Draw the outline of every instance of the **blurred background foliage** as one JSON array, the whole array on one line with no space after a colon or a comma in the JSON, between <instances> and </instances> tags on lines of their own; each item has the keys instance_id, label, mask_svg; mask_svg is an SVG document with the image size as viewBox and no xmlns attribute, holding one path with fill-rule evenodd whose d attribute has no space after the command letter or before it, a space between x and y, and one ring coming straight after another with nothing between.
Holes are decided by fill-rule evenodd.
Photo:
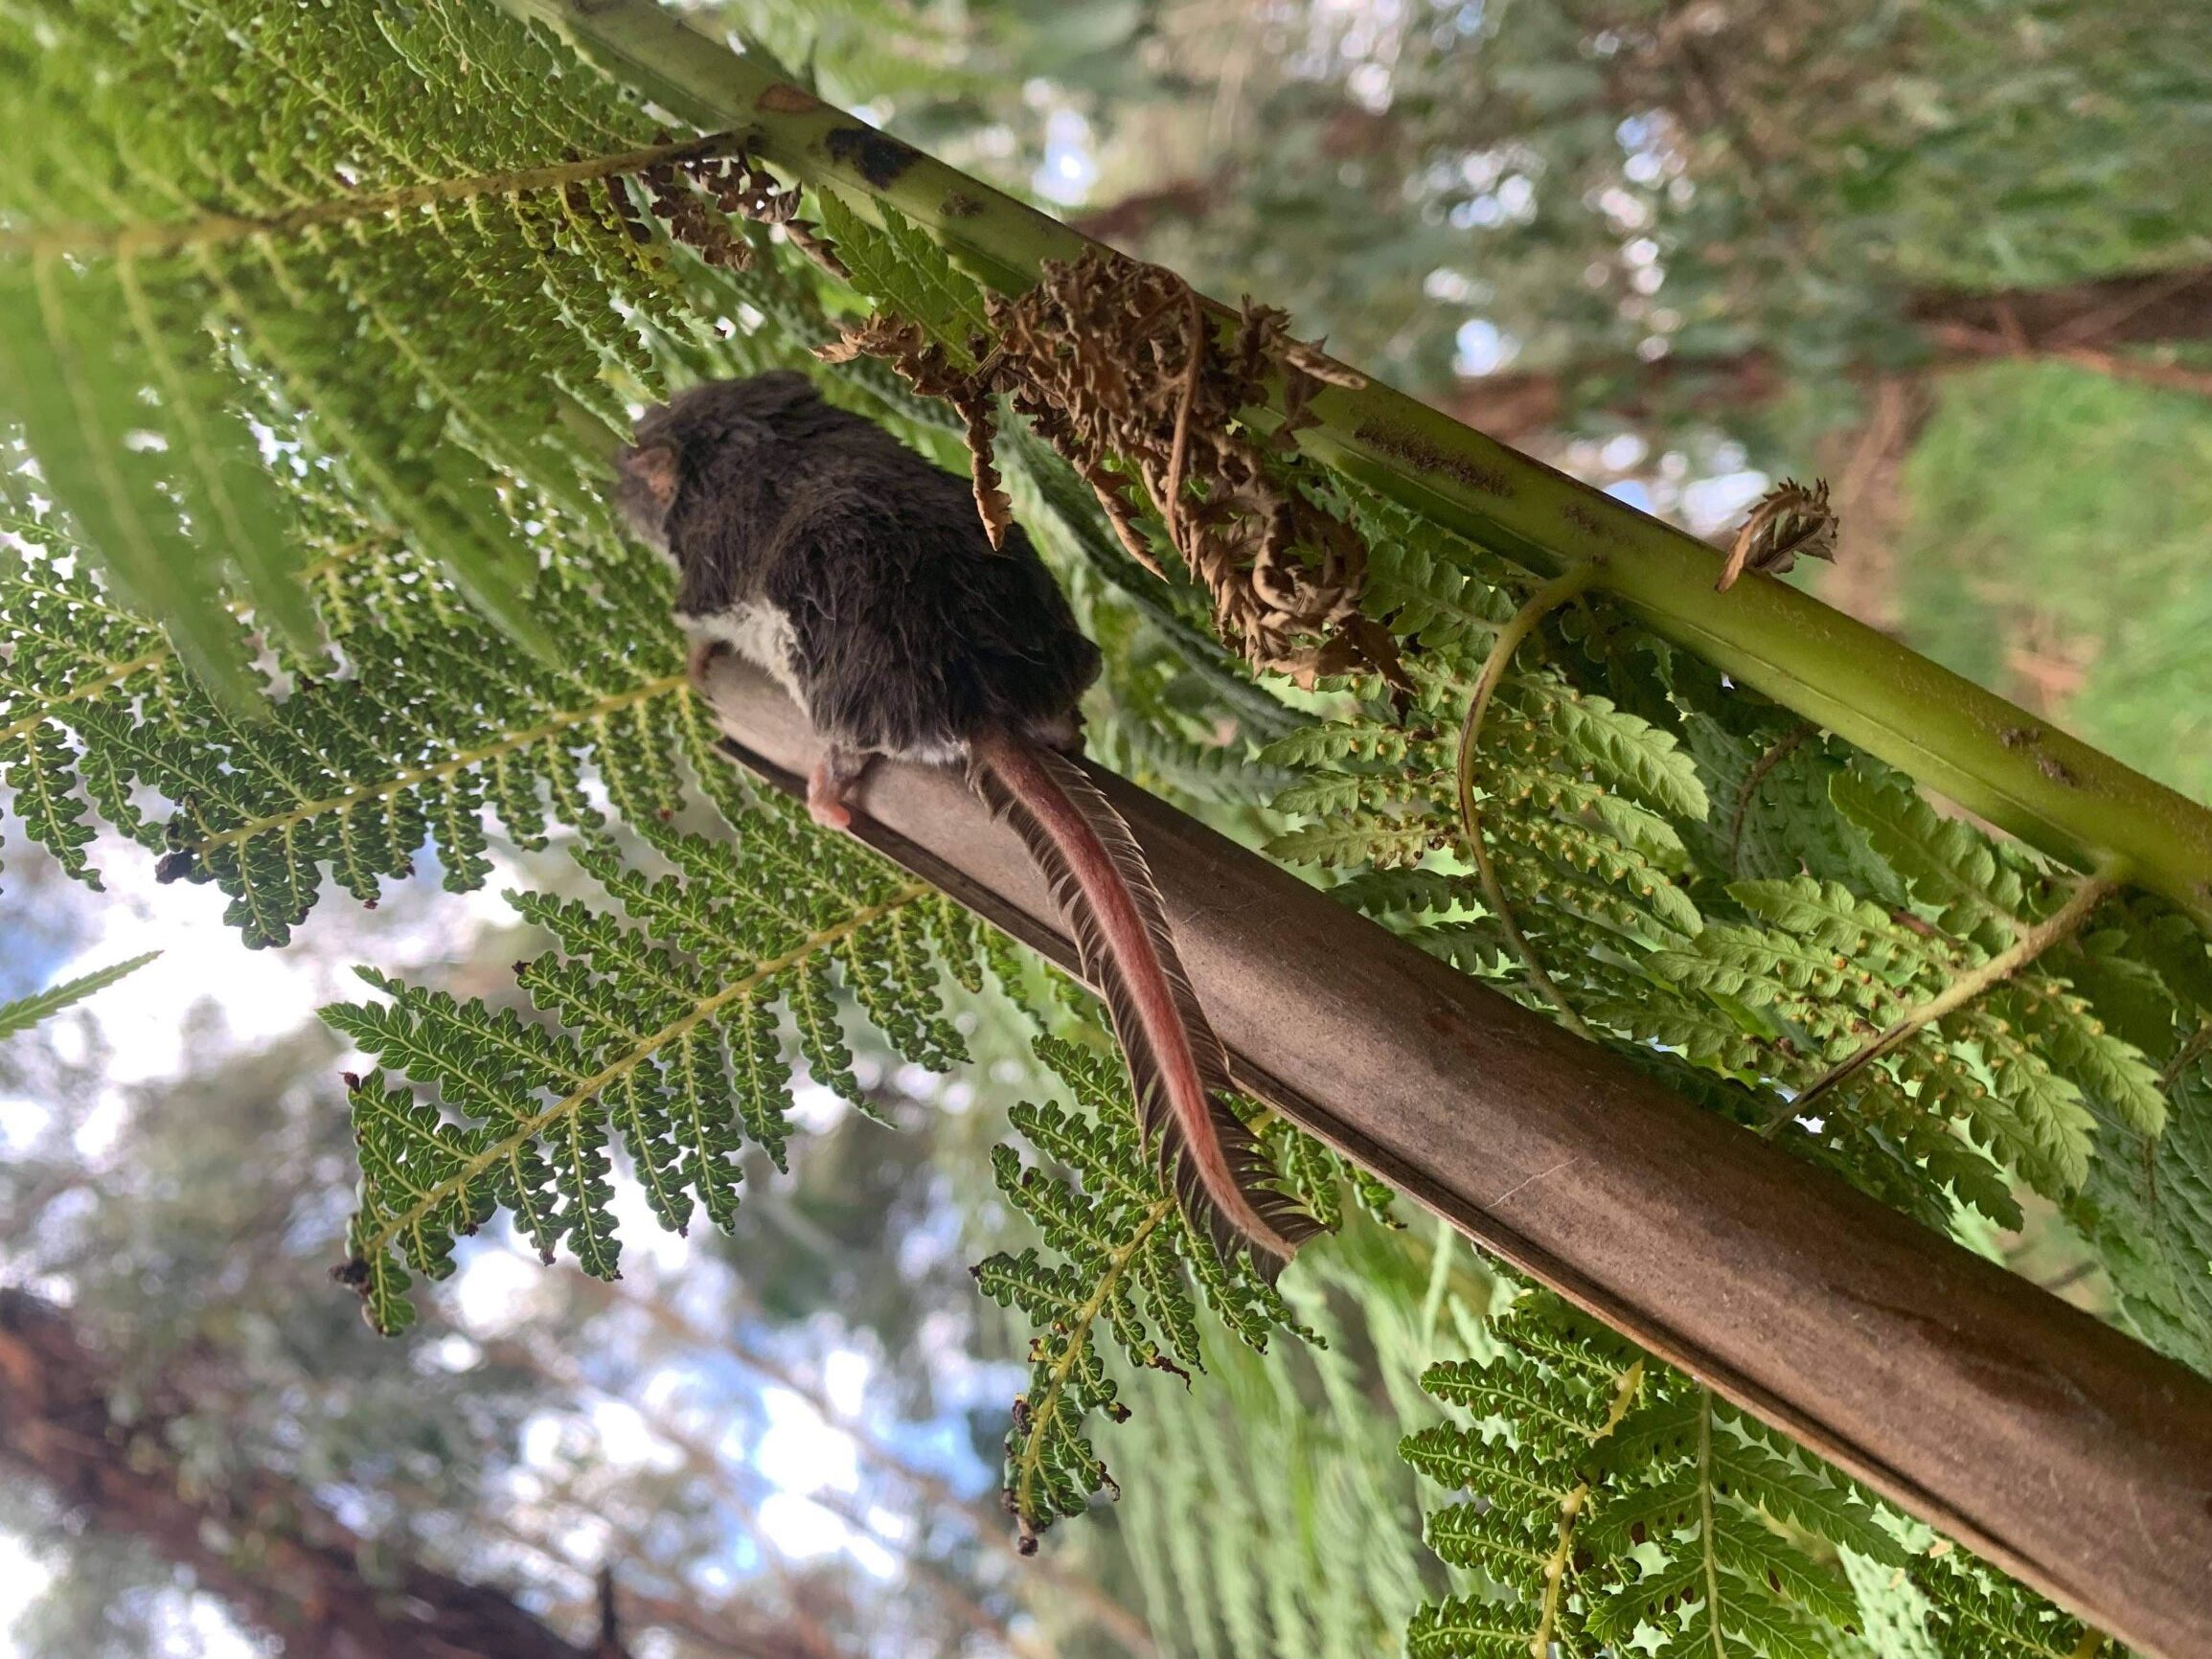
<instances>
[{"instance_id":1,"label":"blurred background foliage","mask_svg":"<svg viewBox=\"0 0 2212 1659\"><path fill-rule=\"evenodd\" d=\"M1280 303L1343 356L1638 503L1719 534L1772 477L1826 471L1845 516L1840 565L1813 577L1836 602L2201 799L2212 794L2212 677L2199 649L2212 589L2212 10L2146 0L1544 3L1529 0L741 1L699 9L887 127L1219 292ZM224 1591L194 1539L339 1540L327 1610L353 1594L406 1645L410 1568L467 1580L580 1654L593 1651L602 1564L613 1568L619 1641L635 1655L1370 1653L1390 1649L1413 1602L1447 1586L1420 1541L1419 1497L1395 1439L1433 1416L1412 1382L1423 1363L1477 1348L1494 1285L1462 1250L1364 1223L1296 1295L1326 1349L1214 1355L1215 1387L1130 1377L1138 1414L1112 1452L1124 1500L1021 1564L992 1493L1019 1339L970 1288L963 1266L1015 1233L984 1174L1009 1102L1046 1086L1004 1007L971 1002L972 1086L938 1084L861 1057L900 1136L810 1097L823 1125L782 1178L761 1170L734 1238L670 1241L611 1288L526 1261L505 1234L481 1238L407 1344L376 1342L324 1272L339 1256L351 1173L333 1042L317 1027L236 1033L192 997L237 950L211 923L198 970L68 1014L0 1050L0 1283L38 1300L0 1321L62 1320L110 1423L80 1480L153 1469L205 1502L181 1527L117 1498L92 1529L65 1494L27 1486L0 1534L0 1576L34 1589L15 1649L62 1656L272 1651L268 1610ZM32 854L16 862L0 1000L37 989L82 953L120 958L117 915L173 915L180 892L96 901ZM492 995L533 943L488 917L432 927L421 878L376 918L378 960ZM2092 1307L2105 1291L2047 1206L1987 1248ZM357 919L286 953L300 976L355 958ZM176 1064L116 1066L117 1052L183 1028ZM503 851L535 887L559 884L567 861ZM353 1652L292 1629L285 1652Z\"/></svg>"},{"instance_id":2,"label":"blurred background foliage","mask_svg":"<svg viewBox=\"0 0 2212 1659\"><path fill-rule=\"evenodd\" d=\"M715 11L882 125L1219 293L1279 303L1342 355L1504 439L1714 535L1773 477L1824 471L1836 488L1846 544L1823 596L2201 799L2212 790L2198 656L2212 420L2212 11L2148 0L1859 0L1748 6L1715 0L1231 0L784 5L749 0Z\"/></svg>"}]
</instances>

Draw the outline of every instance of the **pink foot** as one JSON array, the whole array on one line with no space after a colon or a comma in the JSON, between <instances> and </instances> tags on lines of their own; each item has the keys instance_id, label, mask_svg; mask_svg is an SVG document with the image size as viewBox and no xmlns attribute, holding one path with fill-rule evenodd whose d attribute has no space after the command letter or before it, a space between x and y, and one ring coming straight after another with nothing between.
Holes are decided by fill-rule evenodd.
<instances>
[{"instance_id":1,"label":"pink foot","mask_svg":"<svg viewBox=\"0 0 2212 1659\"><path fill-rule=\"evenodd\" d=\"M853 813L846 798L852 781L833 770L828 760L817 763L810 776L807 802L810 816L818 825L837 830L850 830Z\"/></svg>"}]
</instances>

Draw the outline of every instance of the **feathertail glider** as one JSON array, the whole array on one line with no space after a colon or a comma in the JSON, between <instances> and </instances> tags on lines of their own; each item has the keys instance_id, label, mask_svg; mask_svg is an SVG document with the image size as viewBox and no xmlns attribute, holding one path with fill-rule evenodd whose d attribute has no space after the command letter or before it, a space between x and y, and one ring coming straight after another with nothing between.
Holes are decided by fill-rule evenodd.
<instances>
[{"instance_id":1,"label":"feathertail glider","mask_svg":"<svg viewBox=\"0 0 2212 1659\"><path fill-rule=\"evenodd\" d=\"M987 803L1017 830L1041 872L1075 942L1083 973L1104 996L1131 1078L1141 1131L1174 1189L1185 1215L1225 1256L1242 1242L1264 1272L1272 1274L1321 1226L1288 1195L1270 1185L1272 1173L1254 1136L1229 1106L1226 1053L1206 1017L1181 966L1149 866L1123 818L1078 766L1064 757L1020 738L999 737L971 743L972 782Z\"/></svg>"}]
</instances>

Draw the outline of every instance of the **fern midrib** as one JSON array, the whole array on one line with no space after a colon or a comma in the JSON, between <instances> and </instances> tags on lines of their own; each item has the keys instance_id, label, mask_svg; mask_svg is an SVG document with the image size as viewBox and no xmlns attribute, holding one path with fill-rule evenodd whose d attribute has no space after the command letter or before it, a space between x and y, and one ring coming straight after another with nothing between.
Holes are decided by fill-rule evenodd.
<instances>
[{"instance_id":1,"label":"fern midrib","mask_svg":"<svg viewBox=\"0 0 2212 1659\"><path fill-rule=\"evenodd\" d=\"M119 663L109 663L99 675L41 703L34 713L0 728L0 745L31 733L46 723L57 710L71 704L90 700L139 672L170 660L172 654L169 648L163 648Z\"/></svg>"},{"instance_id":2,"label":"fern midrib","mask_svg":"<svg viewBox=\"0 0 2212 1659\"><path fill-rule=\"evenodd\" d=\"M545 1110L522 1122L513 1132L485 1146L452 1175L421 1192L410 1209L387 1216L379 1230L363 1242L358 1254L374 1260L403 1231L414 1225L553 1125L571 1117L585 1102L723 1010L779 974L935 890L918 881L901 886L892 897L854 913L832 927L810 935L790 951L763 962L680 1017L641 1040L627 1054L598 1070Z\"/></svg>"},{"instance_id":3,"label":"fern midrib","mask_svg":"<svg viewBox=\"0 0 2212 1659\"><path fill-rule=\"evenodd\" d=\"M570 710L521 732L506 734L497 743L464 750L434 765L402 770L372 788L356 788L336 796L307 802L291 811L252 821L184 845L199 855L263 835L285 832L305 822L367 802L390 799L422 784L443 780L548 739L685 687L690 682L684 673L657 677L622 693L613 693L581 709Z\"/></svg>"},{"instance_id":4,"label":"fern midrib","mask_svg":"<svg viewBox=\"0 0 2212 1659\"><path fill-rule=\"evenodd\" d=\"M1172 1193L1161 1196L1151 1207L1127 1243L1108 1254L1106 1268L1090 1294L1071 1317L1061 1352L1050 1370L1042 1399L1033 1407L1035 1427L1025 1443L1015 1485L1016 1514L1026 1519L1036 1512L1031 1500L1042 1457L1046 1425L1056 1418L1061 1395L1092 1325L1128 1270L1128 1266L1161 1220L1173 1210L1176 1201Z\"/></svg>"},{"instance_id":5,"label":"fern midrib","mask_svg":"<svg viewBox=\"0 0 2212 1659\"><path fill-rule=\"evenodd\" d=\"M1583 1480L1560 1499L1560 1518L1554 1549L1541 1562L1543 1588L1538 1627L1530 1639L1531 1659L1547 1659L1572 1553L1576 1526L1588 1502L1594 1487L1594 1476ZM1604 1421L1586 1436L1593 1446L1611 1436L1625 1418L1640 1391L1645 1362L1640 1358L1617 1375L1614 1391Z\"/></svg>"},{"instance_id":6,"label":"fern midrib","mask_svg":"<svg viewBox=\"0 0 2212 1659\"><path fill-rule=\"evenodd\" d=\"M2116 891L2127 873L2122 861L2109 860L2094 874L2078 878L2064 904L2047 920L2030 926L2007 916L2017 941L2011 947L1971 970L1957 974L1942 991L1908 1011L1869 1043L1832 1067L1771 1120L1763 1133L1771 1134L1784 1122L1804 1112L1811 1102L1854 1074L1899 1048L1950 1014L1978 1003L1984 995L2036 963L2047 949L2078 934L2100 904Z\"/></svg>"},{"instance_id":7,"label":"fern midrib","mask_svg":"<svg viewBox=\"0 0 2212 1659\"><path fill-rule=\"evenodd\" d=\"M1706 1592L1706 1615L1714 1658L1724 1659L1726 1652L1722 1631L1713 1489L1712 1440L1713 1398L1710 1388L1699 1388L1698 1468L1700 1519L1700 1538Z\"/></svg>"}]
</instances>

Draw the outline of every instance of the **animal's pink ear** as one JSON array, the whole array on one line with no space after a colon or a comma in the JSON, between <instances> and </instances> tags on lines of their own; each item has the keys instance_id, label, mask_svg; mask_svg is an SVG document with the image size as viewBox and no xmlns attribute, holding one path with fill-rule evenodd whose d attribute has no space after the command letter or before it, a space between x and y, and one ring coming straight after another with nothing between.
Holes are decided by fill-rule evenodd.
<instances>
[{"instance_id":1,"label":"animal's pink ear","mask_svg":"<svg viewBox=\"0 0 2212 1659\"><path fill-rule=\"evenodd\" d=\"M673 505L679 480L679 467L675 450L669 444L657 443L625 451L620 462L624 472L644 488L663 511Z\"/></svg>"}]
</instances>

